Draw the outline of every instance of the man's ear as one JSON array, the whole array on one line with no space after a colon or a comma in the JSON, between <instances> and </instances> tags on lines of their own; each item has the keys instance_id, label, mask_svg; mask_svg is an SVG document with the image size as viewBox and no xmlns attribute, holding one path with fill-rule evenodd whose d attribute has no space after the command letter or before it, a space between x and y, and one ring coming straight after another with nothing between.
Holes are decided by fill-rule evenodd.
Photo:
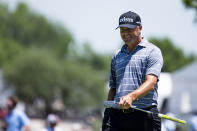
<instances>
[{"instance_id":1,"label":"man's ear","mask_svg":"<svg viewBox=\"0 0 197 131\"><path fill-rule=\"evenodd\" d=\"M139 29L142 30L142 25L141 26L140 24Z\"/></svg>"}]
</instances>

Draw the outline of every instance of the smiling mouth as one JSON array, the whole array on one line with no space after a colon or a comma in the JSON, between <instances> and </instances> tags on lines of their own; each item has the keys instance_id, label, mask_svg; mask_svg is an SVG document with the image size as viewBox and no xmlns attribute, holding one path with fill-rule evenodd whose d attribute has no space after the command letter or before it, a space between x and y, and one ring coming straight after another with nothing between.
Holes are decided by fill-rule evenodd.
<instances>
[{"instance_id":1,"label":"smiling mouth","mask_svg":"<svg viewBox=\"0 0 197 131\"><path fill-rule=\"evenodd\" d=\"M128 41L132 40L132 37L128 36L126 37L124 37L125 42L126 41Z\"/></svg>"}]
</instances>

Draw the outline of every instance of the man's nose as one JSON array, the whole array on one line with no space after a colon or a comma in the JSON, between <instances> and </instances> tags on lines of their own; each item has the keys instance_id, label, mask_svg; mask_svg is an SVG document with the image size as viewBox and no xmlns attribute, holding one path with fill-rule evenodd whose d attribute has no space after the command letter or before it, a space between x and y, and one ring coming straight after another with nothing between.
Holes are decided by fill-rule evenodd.
<instances>
[{"instance_id":1,"label":"man's nose","mask_svg":"<svg viewBox=\"0 0 197 131\"><path fill-rule=\"evenodd\" d=\"M125 33L125 35L128 35L130 33L129 30L126 30Z\"/></svg>"}]
</instances>

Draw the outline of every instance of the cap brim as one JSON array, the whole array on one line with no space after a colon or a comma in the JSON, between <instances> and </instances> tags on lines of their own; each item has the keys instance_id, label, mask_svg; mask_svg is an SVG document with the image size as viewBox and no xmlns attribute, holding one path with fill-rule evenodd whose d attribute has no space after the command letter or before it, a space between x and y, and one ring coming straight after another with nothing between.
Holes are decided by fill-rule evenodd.
<instances>
[{"instance_id":1,"label":"cap brim","mask_svg":"<svg viewBox=\"0 0 197 131\"><path fill-rule=\"evenodd\" d=\"M126 27L132 29L136 28L138 25L125 24L121 24L123 25L119 25L116 29L120 28L121 27Z\"/></svg>"}]
</instances>

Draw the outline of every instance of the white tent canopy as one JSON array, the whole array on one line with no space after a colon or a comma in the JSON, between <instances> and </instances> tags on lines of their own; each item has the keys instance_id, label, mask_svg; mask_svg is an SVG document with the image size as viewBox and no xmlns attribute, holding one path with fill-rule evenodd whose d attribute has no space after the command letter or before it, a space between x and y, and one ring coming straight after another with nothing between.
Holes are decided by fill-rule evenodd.
<instances>
[{"instance_id":1,"label":"white tent canopy","mask_svg":"<svg viewBox=\"0 0 197 131\"><path fill-rule=\"evenodd\" d=\"M197 110L197 97L196 99L197 93L197 72L196 74L197 68L197 61L195 61L195 62L179 70L172 74L173 87L172 94L170 100L170 111L175 114L181 115L182 114L186 114L193 110Z\"/></svg>"}]
</instances>

